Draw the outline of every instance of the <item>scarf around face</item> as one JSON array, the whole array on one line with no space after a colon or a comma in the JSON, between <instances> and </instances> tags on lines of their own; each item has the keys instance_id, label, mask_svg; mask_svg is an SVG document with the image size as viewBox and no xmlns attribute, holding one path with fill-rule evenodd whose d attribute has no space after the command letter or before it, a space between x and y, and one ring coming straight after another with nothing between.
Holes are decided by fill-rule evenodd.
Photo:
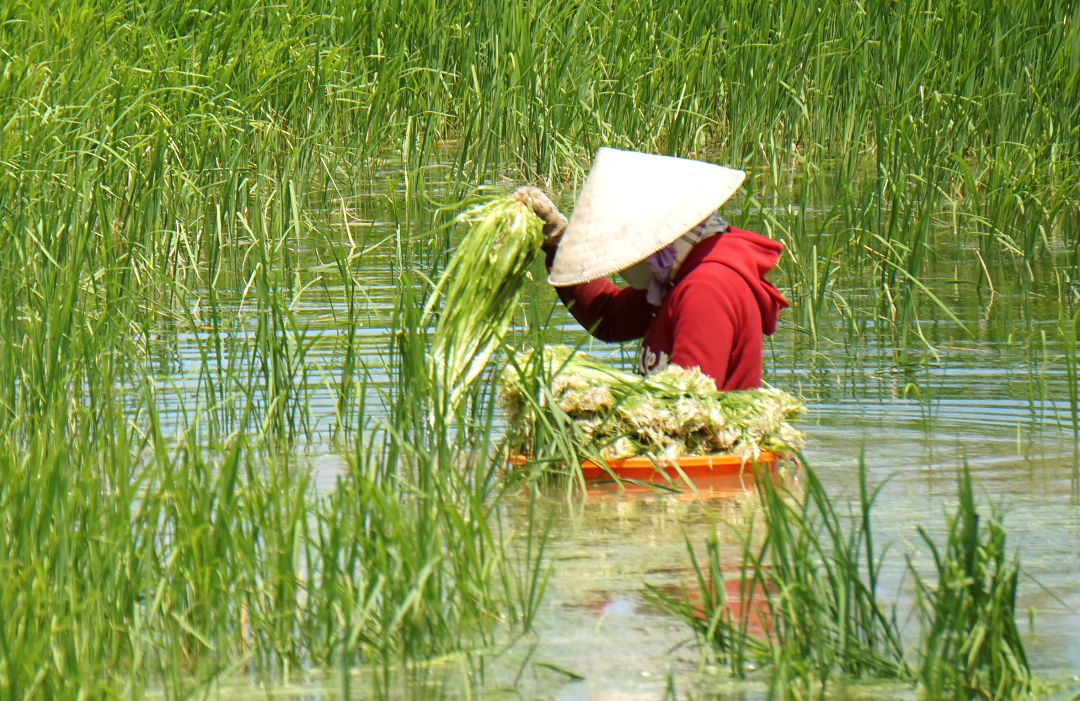
<instances>
[{"instance_id":1,"label":"scarf around face","mask_svg":"<svg viewBox=\"0 0 1080 701\"><path fill-rule=\"evenodd\" d=\"M681 265L692 248L703 240L727 230L729 226L727 222L715 212L674 242L645 258L653 274L646 293L647 301L658 308L671 287L672 282L676 276Z\"/></svg>"}]
</instances>

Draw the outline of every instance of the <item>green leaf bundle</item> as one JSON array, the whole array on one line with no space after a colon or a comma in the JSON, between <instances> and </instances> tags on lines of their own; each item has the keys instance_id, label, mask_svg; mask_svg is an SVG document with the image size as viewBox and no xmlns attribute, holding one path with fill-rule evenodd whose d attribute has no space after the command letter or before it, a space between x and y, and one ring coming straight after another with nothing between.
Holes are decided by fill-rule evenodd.
<instances>
[{"instance_id":1,"label":"green leaf bundle","mask_svg":"<svg viewBox=\"0 0 1080 701\"><path fill-rule=\"evenodd\" d=\"M511 322L522 287L543 241L541 220L524 205L503 196L478 204L459 215L458 220L470 227L451 258L426 306L425 318L431 317L436 302L442 301L431 344L431 374L441 388L450 392L451 403L456 403L470 383L479 375Z\"/></svg>"}]
</instances>

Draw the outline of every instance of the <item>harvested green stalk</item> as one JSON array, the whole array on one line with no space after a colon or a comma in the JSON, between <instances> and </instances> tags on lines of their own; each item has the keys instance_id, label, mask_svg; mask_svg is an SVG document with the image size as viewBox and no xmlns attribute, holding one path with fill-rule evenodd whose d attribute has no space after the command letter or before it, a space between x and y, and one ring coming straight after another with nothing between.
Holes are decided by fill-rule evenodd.
<instances>
[{"instance_id":1,"label":"harvested green stalk","mask_svg":"<svg viewBox=\"0 0 1080 701\"><path fill-rule=\"evenodd\" d=\"M804 445L804 437L787 422L804 412L804 405L792 395L771 387L743 391L717 392L713 380L696 368L686 369L674 366L646 378L613 368L589 356L561 346L543 348L544 362L551 373L550 395L561 411L572 417L604 458L613 459L647 455L668 463L681 456L732 453L746 460L757 458L762 450L791 456ZM524 382L513 362L503 372L500 400L508 412L511 425L524 443L536 421L534 406L550 409L546 392L533 400L525 395ZM525 367L525 359L522 353L516 366Z\"/></svg>"},{"instance_id":2,"label":"harvested green stalk","mask_svg":"<svg viewBox=\"0 0 1080 701\"><path fill-rule=\"evenodd\" d=\"M425 308L424 319L430 318L437 302L441 301L439 316L432 339L430 360L432 376L443 389L450 392L451 402L456 404L470 383L482 370L511 322L522 287L543 240L541 220L524 205L503 196L472 207L459 215L458 221L471 227L450 260Z\"/></svg>"}]
</instances>

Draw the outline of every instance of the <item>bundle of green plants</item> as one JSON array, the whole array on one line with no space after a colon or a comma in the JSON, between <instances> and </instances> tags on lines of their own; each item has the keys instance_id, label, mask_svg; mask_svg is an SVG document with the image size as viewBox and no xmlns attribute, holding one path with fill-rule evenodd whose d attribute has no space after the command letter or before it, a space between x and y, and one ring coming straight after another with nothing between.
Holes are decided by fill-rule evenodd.
<instances>
[{"instance_id":1,"label":"bundle of green plants","mask_svg":"<svg viewBox=\"0 0 1080 701\"><path fill-rule=\"evenodd\" d=\"M454 403L472 380L477 377L500 342L515 313L517 300L543 239L541 220L524 205L501 195L468 208L456 220L470 227L450 259L425 307L424 319L433 316L438 302L438 317L430 347L431 373L439 385L448 391Z\"/></svg>"},{"instance_id":2,"label":"bundle of green plants","mask_svg":"<svg viewBox=\"0 0 1080 701\"><path fill-rule=\"evenodd\" d=\"M558 411L570 417L590 444L605 460L647 455L666 463L685 455L735 454L746 460L756 459L763 450L790 456L802 448L804 437L787 422L803 412L805 406L789 393L770 387L742 391L718 392L714 380L697 369L672 366L647 378L619 370L597 359L564 346L545 346L541 351L543 365L550 370L550 382L537 387L527 381L528 353L519 354L503 373L500 401L507 410L515 441L525 446L538 423L539 413Z\"/></svg>"}]
</instances>

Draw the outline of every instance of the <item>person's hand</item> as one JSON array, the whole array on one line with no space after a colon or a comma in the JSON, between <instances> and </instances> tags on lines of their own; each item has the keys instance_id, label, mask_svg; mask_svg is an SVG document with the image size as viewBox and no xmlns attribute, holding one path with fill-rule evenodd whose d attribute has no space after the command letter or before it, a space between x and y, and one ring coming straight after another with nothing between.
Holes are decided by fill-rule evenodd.
<instances>
[{"instance_id":1,"label":"person's hand","mask_svg":"<svg viewBox=\"0 0 1080 701\"><path fill-rule=\"evenodd\" d=\"M523 203L528 207L544 222L543 231L545 238L542 248L547 251L556 247L567 225L568 220L542 191L537 188L529 186L523 186L514 191L511 195L511 199Z\"/></svg>"}]
</instances>

